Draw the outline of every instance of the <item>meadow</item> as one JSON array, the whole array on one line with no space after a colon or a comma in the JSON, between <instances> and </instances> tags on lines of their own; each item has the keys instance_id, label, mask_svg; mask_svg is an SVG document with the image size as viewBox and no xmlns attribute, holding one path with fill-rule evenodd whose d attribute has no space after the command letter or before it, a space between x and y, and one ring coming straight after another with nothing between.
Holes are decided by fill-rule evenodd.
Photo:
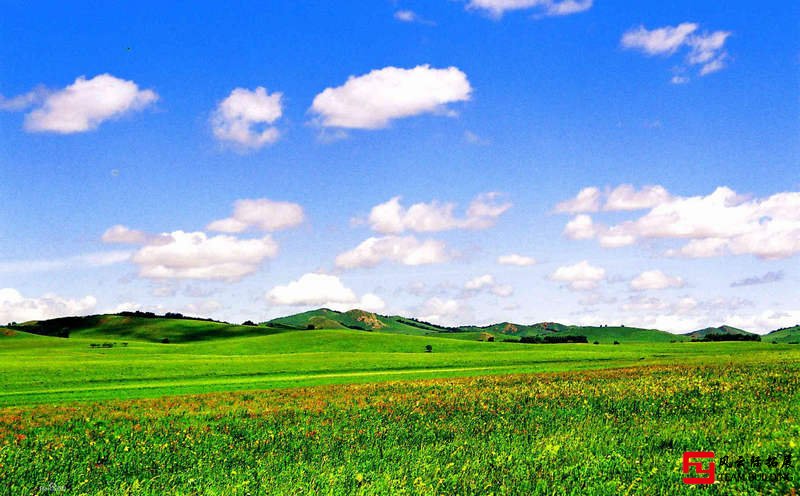
<instances>
[{"instance_id":1,"label":"meadow","mask_svg":"<svg viewBox=\"0 0 800 496\"><path fill-rule=\"evenodd\" d=\"M61 339L5 330L0 337L0 485L10 494L275 494L609 494L791 494L800 484L800 346L751 342L692 343L685 342L531 345L336 329L280 332L166 344L144 340L118 341L110 348L95 347L97 335ZM699 487L683 485L680 462L683 451L714 451L718 465L715 485ZM719 465L723 456L748 462Z\"/></svg>"}]
</instances>

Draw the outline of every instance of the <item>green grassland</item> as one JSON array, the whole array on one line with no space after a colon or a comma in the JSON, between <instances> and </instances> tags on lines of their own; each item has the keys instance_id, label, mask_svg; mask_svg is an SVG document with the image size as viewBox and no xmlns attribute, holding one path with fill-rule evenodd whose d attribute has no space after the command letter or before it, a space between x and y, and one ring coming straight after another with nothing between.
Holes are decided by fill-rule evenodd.
<instances>
[{"instance_id":1,"label":"green grassland","mask_svg":"<svg viewBox=\"0 0 800 496\"><path fill-rule=\"evenodd\" d=\"M53 487L74 494L546 494L605 495L628 494L792 494L800 482L798 405L800 401L800 366L796 360L788 363L774 362L701 366L647 366L599 371L531 374L314 387L148 399L0 408L0 485L10 494L34 494ZM720 458L760 457L759 465L719 465L714 486L691 488L683 484L680 463L683 451L712 450Z\"/></svg>"},{"instance_id":2,"label":"green grassland","mask_svg":"<svg viewBox=\"0 0 800 496\"><path fill-rule=\"evenodd\" d=\"M576 370L677 363L704 364L762 360L766 357L791 360L798 350L794 345L763 343L732 343L642 342L635 340L638 330L626 329L628 337L616 328L597 328L598 332L609 331L605 344L619 339L622 344L533 345L498 341L480 343L476 332L440 333L425 336L347 329L293 330L248 326L233 326L214 322L168 319L136 319L103 316L101 326L69 330L69 339L39 336L12 329L0 334L0 406L60 401L135 398L219 391L424 378ZM112 348L97 347L107 342ZM160 343L167 336L170 344ZM433 352L424 351L429 344ZM456 335L468 339L452 339Z\"/></svg>"},{"instance_id":3,"label":"green grassland","mask_svg":"<svg viewBox=\"0 0 800 496\"><path fill-rule=\"evenodd\" d=\"M798 328L776 331L760 342L689 342L690 337L625 327L574 327L551 323L513 330L505 327L452 329L394 316L320 310L252 326L195 320L112 315L28 323L0 329L0 485L9 494L41 494L59 489L75 494L685 494L679 460L684 450L713 450L720 456L793 456L793 461L770 467L719 467L717 485L698 489L710 494L788 494L800 484L800 346L793 344ZM588 336L590 344L526 344L505 341L543 334ZM497 338L492 342L481 341L487 333Z\"/></svg>"}]
</instances>

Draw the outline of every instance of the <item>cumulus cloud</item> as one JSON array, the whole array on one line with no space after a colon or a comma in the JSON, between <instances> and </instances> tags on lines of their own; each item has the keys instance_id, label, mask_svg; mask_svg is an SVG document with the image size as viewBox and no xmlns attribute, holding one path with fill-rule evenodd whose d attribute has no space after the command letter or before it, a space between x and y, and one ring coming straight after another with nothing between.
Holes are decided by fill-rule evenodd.
<instances>
[{"instance_id":1,"label":"cumulus cloud","mask_svg":"<svg viewBox=\"0 0 800 496\"><path fill-rule=\"evenodd\" d=\"M513 287L509 285L499 284L496 282L494 276L490 274L487 274L478 276L466 282L464 288L466 291L467 295L474 294L482 291L486 291L498 297L507 297L513 295Z\"/></svg>"},{"instance_id":2,"label":"cumulus cloud","mask_svg":"<svg viewBox=\"0 0 800 496\"><path fill-rule=\"evenodd\" d=\"M143 246L132 256L132 261L139 266L139 274L143 277L157 279L212 279L233 281L255 272L264 260L277 256L278 246L269 235L259 239L239 239L233 236L221 235L209 237L204 232L191 232L175 231L164 235L168 241Z\"/></svg>"},{"instance_id":3,"label":"cumulus cloud","mask_svg":"<svg viewBox=\"0 0 800 496\"><path fill-rule=\"evenodd\" d=\"M399 196L393 198L386 202L373 207L368 217L368 221L372 230L385 234L395 234L407 231L426 232L435 232L456 229L483 229L493 226L499 217L512 206L511 203L498 201L500 194L492 192L479 195L470 203L465 217L459 218L454 215L455 204L433 201L429 203L416 203L407 208L401 205Z\"/></svg>"},{"instance_id":4,"label":"cumulus cloud","mask_svg":"<svg viewBox=\"0 0 800 496\"><path fill-rule=\"evenodd\" d=\"M609 211L631 211L647 209L654 207L669 200L670 196L669 192L663 187L658 185L652 186L645 186L637 191L633 185L627 184L622 184L609 192L602 210Z\"/></svg>"},{"instance_id":5,"label":"cumulus cloud","mask_svg":"<svg viewBox=\"0 0 800 496\"><path fill-rule=\"evenodd\" d=\"M439 325L452 326L464 324L471 321L472 310L464 301L455 299L448 299L437 297L432 297L424 302L416 311L415 313L419 319Z\"/></svg>"},{"instance_id":6,"label":"cumulus cloud","mask_svg":"<svg viewBox=\"0 0 800 496\"><path fill-rule=\"evenodd\" d=\"M604 247L626 246L643 239L680 239L687 240L684 246L666 251L667 256L699 258L721 256L728 254L751 254L763 259L781 259L800 253L800 192L783 192L761 199L749 199L726 187L719 187L709 195L689 197L663 196L661 202L651 208L641 217L608 227L590 222L586 219L572 219L564 233L575 239L597 238Z\"/></svg>"},{"instance_id":7,"label":"cumulus cloud","mask_svg":"<svg viewBox=\"0 0 800 496\"><path fill-rule=\"evenodd\" d=\"M372 267L384 262L392 262L410 266L443 263L449 260L451 256L448 252L444 243L436 240L430 240L420 241L412 236L385 236L383 237L370 237L353 249L338 255L335 262L337 267L347 269L363 267Z\"/></svg>"},{"instance_id":8,"label":"cumulus cloud","mask_svg":"<svg viewBox=\"0 0 800 496\"><path fill-rule=\"evenodd\" d=\"M589 10L593 4L593 0L485 0L470 0L466 9L477 10L482 10L492 17L500 18L506 11L536 9L537 15L550 16L561 16L573 14Z\"/></svg>"},{"instance_id":9,"label":"cumulus cloud","mask_svg":"<svg viewBox=\"0 0 800 496\"><path fill-rule=\"evenodd\" d=\"M158 100L158 95L153 91L140 89L135 82L117 78L109 74L102 74L90 79L80 76L71 85L59 90L49 90L39 88L23 95L8 99L0 99L0 109L14 111L35 107L25 116L24 129L33 132L51 132L65 134L84 132L95 129L104 122L145 108Z\"/></svg>"},{"instance_id":10,"label":"cumulus cloud","mask_svg":"<svg viewBox=\"0 0 800 496\"><path fill-rule=\"evenodd\" d=\"M605 192L594 186L581 189L574 198L558 203L554 210L558 213L568 213L572 214L597 212L601 210L608 211L630 211L648 209L660 204L670 199L670 193L660 185L647 185L638 190L633 185L623 184L609 190L607 187Z\"/></svg>"},{"instance_id":11,"label":"cumulus cloud","mask_svg":"<svg viewBox=\"0 0 800 496\"><path fill-rule=\"evenodd\" d=\"M581 214L576 216L567 223L563 232L566 237L577 240L592 239L597 235L597 229L594 224L592 219L589 215Z\"/></svg>"},{"instance_id":12,"label":"cumulus cloud","mask_svg":"<svg viewBox=\"0 0 800 496\"><path fill-rule=\"evenodd\" d=\"M306 273L298 279L287 284L274 287L266 295L267 300L275 305L294 306L321 306L337 310L347 310L356 306L361 309L371 311L382 310L386 305L380 297L369 292L359 299L351 289L345 286L337 276L317 273Z\"/></svg>"},{"instance_id":13,"label":"cumulus cloud","mask_svg":"<svg viewBox=\"0 0 800 496\"><path fill-rule=\"evenodd\" d=\"M701 77L723 69L728 58L724 46L731 33L727 31L716 31L708 33L698 34L699 24L686 22L675 26L670 26L649 30L642 26L630 30L623 34L621 44L624 48L638 50L650 56L657 55L668 56L672 55L682 48L688 48L683 67L679 67L678 71L685 71L688 67L699 66L698 73ZM677 75L672 78L673 84L685 84L689 79L685 76Z\"/></svg>"},{"instance_id":14,"label":"cumulus cloud","mask_svg":"<svg viewBox=\"0 0 800 496\"><path fill-rule=\"evenodd\" d=\"M214 135L219 140L232 143L245 148L257 149L277 141L280 135L279 130L273 125L282 115L282 93L276 92L269 94L264 87L257 87L254 91L243 88L236 88L223 100L219 103L211 118L212 127Z\"/></svg>"},{"instance_id":15,"label":"cumulus cloud","mask_svg":"<svg viewBox=\"0 0 800 496\"><path fill-rule=\"evenodd\" d=\"M106 243L125 244L142 244L147 242L148 236L144 231L130 229L126 226L117 224L111 227L106 230L101 237L102 241Z\"/></svg>"},{"instance_id":16,"label":"cumulus cloud","mask_svg":"<svg viewBox=\"0 0 800 496\"><path fill-rule=\"evenodd\" d=\"M97 301L94 296L89 296L79 299L71 299L52 294L46 294L38 298L24 297L18 290L11 288L1 288L0 293L0 323L23 322L34 320L44 320L58 317L80 315L90 312L95 308Z\"/></svg>"},{"instance_id":17,"label":"cumulus cloud","mask_svg":"<svg viewBox=\"0 0 800 496\"><path fill-rule=\"evenodd\" d=\"M601 281L606 280L606 272L604 268L592 266L586 259L573 265L558 267L550 276L551 280L567 283L570 289L579 291L595 289Z\"/></svg>"},{"instance_id":18,"label":"cumulus cloud","mask_svg":"<svg viewBox=\"0 0 800 496\"><path fill-rule=\"evenodd\" d=\"M595 212L600 209L601 193L600 189L596 187L588 187L582 189L575 198L558 203L555 208L555 212L560 213L572 213Z\"/></svg>"},{"instance_id":19,"label":"cumulus cloud","mask_svg":"<svg viewBox=\"0 0 800 496\"><path fill-rule=\"evenodd\" d=\"M659 270L649 270L641 273L632 280L630 284L631 289L642 291L643 290L657 290L671 288L679 288L685 286L684 280L679 277L670 276Z\"/></svg>"},{"instance_id":20,"label":"cumulus cloud","mask_svg":"<svg viewBox=\"0 0 800 496\"><path fill-rule=\"evenodd\" d=\"M449 114L446 104L470 100L472 89L466 75L456 67L441 69L432 68L428 65L421 65L410 69L388 67L360 76L352 76L341 86L326 89L314 98L310 111L317 115L316 122L323 127L329 127L359 129L378 129L386 127L393 120L428 113Z\"/></svg>"},{"instance_id":21,"label":"cumulus cloud","mask_svg":"<svg viewBox=\"0 0 800 496\"><path fill-rule=\"evenodd\" d=\"M238 233L248 230L255 230L270 232L294 227L304 222L304 212L302 207L295 203L276 201L265 199L242 199L235 202L233 215L227 218L214 221L207 226L207 230L228 233Z\"/></svg>"},{"instance_id":22,"label":"cumulus cloud","mask_svg":"<svg viewBox=\"0 0 800 496\"><path fill-rule=\"evenodd\" d=\"M783 271L770 271L761 276L748 277L734 282L729 285L732 287L739 287L756 285L767 284L781 281L784 279L785 275Z\"/></svg>"},{"instance_id":23,"label":"cumulus cloud","mask_svg":"<svg viewBox=\"0 0 800 496\"><path fill-rule=\"evenodd\" d=\"M537 263L536 259L531 257L525 256L518 254L514 253L512 254L499 256L497 260L498 263L504 265L525 266L529 266L533 265Z\"/></svg>"}]
</instances>

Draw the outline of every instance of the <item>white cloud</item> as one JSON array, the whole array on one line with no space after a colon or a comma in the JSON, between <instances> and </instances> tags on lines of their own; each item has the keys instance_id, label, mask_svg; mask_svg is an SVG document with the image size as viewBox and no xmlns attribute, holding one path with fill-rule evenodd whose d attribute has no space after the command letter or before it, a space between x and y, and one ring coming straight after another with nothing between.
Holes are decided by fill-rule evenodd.
<instances>
[{"instance_id":1,"label":"white cloud","mask_svg":"<svg viewBox=\"0 0 800 496\"><path fill-rule=\"evenodd\" d=\"M691 50L687 58L688 63L694 65L702 64L700 72L700 77L720 70L725 67L725 62L728 57L727 53L723 48L726 41L732 33L725 31L717 31L712 33L698 36L691 37L688 41Z\"/></svg>"},{"instance_id":2,"label":"white cloud","mask_svg":"<svg viewBox=\"0 0 800 496\"><path fill-rule=\"evenodd\" d=\"M509 285L505 285L496 283L494 276L490 274L487 274L475 277L465 283L464 288L465 292L464 296L467 297L472 296L482 291L487 291L492 294L499 297L507 297L512 295L514 291L513 287Z\"/></svg>"},{"instance_id":3,"label":"white cloud","mask_svg":"<svg viewBox=\"0 0 800 496\"><path fill-rule=\"evenodd\" d=\"M778 193L762 199L748 199L725 187L720 187L707 196L682 197L661 195L662 200L639 218L608 227L601 225L592 224L593 235L605 247L626 246L643 239L683 239L688 240L684 246L666 251L667 256L680 256L697 258L719 256L727 254L751 254L763 259L777 259L790 257L800 252L800 192L788 192ZM579 222L572 218L564 232L574 238L580 235L584 239L592 235L585 218Z\"/></svg>"},{"instance_id":4,"label":"white cloud","mask_svg":"<svg viewBox=\"0 0 800 496\"><path fill-rule=\"evenodd\" d=\"M438 297L432 297L424 302L415 312L419 319L439 325L450 326L464 324L470 322L472 313L471 308L462 301L454 299L446 299Z\"/></svg>"},{"instance_id":5,"label":"white cloud","mask_svg":"<svg viewBox=\"0 0 800 496\"><path fill-rule=\"evenodd\" d=\"M202 279L237 280L256 271L264 260L276 256L279 246L268 236L258 239L241 239L225 235L210 237L201 232L191 232L175 231L161 236L166 236L169 242L145 245L134 254L132 261L139 266L139 273L142 277L158 279Z\"/></svg>"},{"instance_id":6,"label":"white cloud","mask_svg":"<svg viewBox=\"0 0 800 496\"><path fill-rule=\"evenodd\" d=\"M690 23L682 23L674 27L670 26L649 30L643 26L630 30L623 34L621 42L623 47L631 49L637 49L642 51L649 55L669 55L675 53L675 51L686 43L690 35L696 31L699 26L695 23Z\"/></svg>"},{"instance_id":7,"label":"white cloud","mask_svg":"<svg viewBox=\"0 0 800 496\"><path fill-rule=\"evenodd\" d=\"M659 270L649 270L641 273L630 282L630 287L635 290L656 290L670 288L678 288L682 287L686 284L683 279L679 277L670 276Z\"/></svg>"},{"instance_id":8,"label":"white cloud","mask_svg":"<svg viewBox=\"0 0 800 496\"><path fill-rule=\"evenodd\" d=\"M40 103L46 99L48 93L47 89L41 86L30 91L30 92L9 98L0 95L0 110L7 111L21 111Z\"/></svg>"},{"instance_id":9,"label":"white cloud","mask_svg":"<svg viewBox=\"0 0 800 496\"><path fill-rule=\"evenodd\" d=\"M327 88L315 97L310 110L318 116L316 120L320 126L359 129L377 129L387 127L392 120L428 113L448 113L447 104L469 100L472 89L466 75L456 67L441 69L432 68L428 65L421 65L411 69L388 67L360 76L351 76L344 85L333 88Z\"/></svg>"},{"instance_id":10,"label":"white cloud","mask_svg":"<svg viewBox=\"0 0 800 496\"><path fill-rule=\"evenodd\" d=\"M495 285L494 277L489 274L485 274L487 275L478 276L468 281L465 285L465 289L470 290L479 290L487 287L491 287Z\"/></svg>"},{"instance_id":11,"label":"white cloud","mask_svg":"<svg viewBox=\"0 0 800 496\"><path fill-rule=\"evenodd\" d=\"M107 229L103 234L101 240L106 243L131 244L143 244L147 242L148 236L145 232L131 229L126 226L117 224Z\"/></svg>"},{"instance_id":12,"label":"white cloud","mask_svg":"<svg viewBox=\"0 0 800 496\"><path fill-rule=\"evenodd\" d=\"M236 88L223 100L219 103L211 119L214 136L219 140L230 142L245 148L257 149L277 141L280 135L279 130L272 125L282 116L282 93L276 92L269 95L264 87L258 87L253 91L243 88Z\"/></svg>"},{"instance_id":13,"label":"white cloud","mask_svg":"<svg viewBox=\"0 0 800 496\"><path fill-rule=\"evenodd\" d=\"M467 6L468 9L481 10L487 13L494 18L500 18L505 12L516 10L538 9L539 15L552 16L560 16L573 14L585 11L591 8L594 0L483 0L471 0Z\"/></svg>"},{"instance_id":14,"label":"white cloud","mask_svg":"<svg viewBox=\"0 0 800 496\"><path fill-rule=\"evenodd\" d=\"M411 10L399 10L394 13L394 19L402 22L411 23L423 23L427 24L428 21L423 20L418 14Z\"/></svg>"},{"instance_id":15,"label":"white cloud","mask_svg":"<svg viewBox=\"0 0 800 496\"><path fill-rule=\"evenodd\" d=\"M566 237L576 240L593 239L597 234L597 229L594 225L592 218L589 215L581 214L576 216L567 223L563 232Z\"/></svg>"},{"instance_id":16,"label":"white cloud","mask_svg":"<svg viewBox=\"0 0 800 496\"><path fill-rule=\"evenodd\" d=\"M610 211L627 211L647 209L654 207L669 200L670 195L666 189L661 186L645 186L638 191L631 184L624 184L617 187L608 193L603 210Z\"/></svg>"},{"instance_id":17,"label":"white cloud","mask_svg":"<svg viewBox=\"0 0 800 496\"><path fill-rule=\"evenodd\" d=\"M251 229L269 232L295 227L304 221L304 212L302 207L295 203L275 201L267 199L243 199L235 201L234 212L231 217L212 222L207 226L207 230L228 233L239 233Z\"/></svg>"},{"instance_id":18,"label":"white cloud","mask_svg":"<svg viewBox=\"0 0 800 496\"><path fill-rule=\"evenodd\" d=\"M765 333L776 329L800 325L800 310L791 310L783 311L769 309L756 314L748 315L733 314L726 317L724 322L732 326L748 330L752 332Z\"/></svg>"},{"instance_id":19,"label":"white cloud","mask_svg":"<svg viewBox=\"0 0 800 496\"><path fill-rule=\"evenodd\" d=\"M342 311L356 307L368 311L379 311L385 307L385 302L375 294L366 293L359 299L351 289L345 286L337 276L317 273L306 273L297 280L285 285L273 287L266 295L267 300L276 305L295 306L320 306Z\"/></svg>"},{"instance_id":20,"label":"white cloud","mask_svg":"<svg viewBox=\"0 0 800 496\"><path fill-rule=\"evenodd\" d=\"M336 267L347 269L362 267L372 267L386 261L412 266L447 262L451 258L443 242L435 240L418 241L414 236L387 236L383 237L370 237L352 250L342 253L336 257Z\"/></svg>"},{"instance_id":21,"label":"white cloud","mask_svg":"<svg viewBox=\"0 0 800 496\"><path fill-rule=\"evenodd\" d=\"M699 27L696 23L683 23L677 26L668 26L647 31L642 25L623 34L621 44L624 48L640 50L648 55L673 55L679 48L688 47L688 52L685 58L685 65L677 69L681 71L693 66L700 66L699 74L701 77L718 71L724 68L728 55L724 48L725 43L732 33L727 31L715 31L710 33L696 34ZM676 75L670 80L674 84L683 84L689 81L687 76Z\"/></svg>"},{"instance_id":22,"label":"white cloud","mask_svg":"<svg viewBox=\"0 0 800 496\"><path fill-rule=\"evenodd\" d=\"M276 286L267 293L267 299L274 304L281 305L318 305L330 302L335 303L349 303L357 300L355 293L344 285L337 276L317 273L306 273L297 280L282 286Z\"/></svg>"},{"instance_id":23,"label":"white cloud","mask_svg":"<svg viewBox=\"0 0 800 496\"><path fill-rule=\"evenodd\" d=\"M470 204L466 213L466 217L458 218L453 213L456 205L452 203L441 203L434 201L427 203L416 203L407 208L403 207L400 202L401 197L397 196L384 203L373 207L368 218L368 222L373 230L385 234L395 234L407 231L426 232L435 232L456 229L484 229L494 225L498 217L511 207L511 203L497 201L499 193L484 193L476 197Z\"/></svg>"},{"instance_id":24,"label":"white cloud","mask_svg":"<svg viewBox=\"0 0 800 496\"><path fill-rule=\"evenodd\" d=\"M130 259L131 253L127 251L105 251L85 254L62 258L51 259L23 260L0 262L0 273L23 273L44 272L82 268L102 267L116 264L124 262Z\"/></svg>"},{"instance_id":25,"label":"white cloud","mask_svg":"<svg viewBox=\"0 0 800 496\"><path fill-rule=\"evenodd\" d=\"M58 317L80 315L90 312L95 308L97 301L94 296L89 296L79 299L72 299L64 298L54 294L46 294L39 298L27 298L14 288L1 288L0 293L0 323L23 322L34 320L44 320Z\"/></svg>"},{"instance_id":26,"label":"white cloud","mask_svg":"<svg viewBox=\"0 0 800 496\"><path fill-rule=\"evenodd\" d=\"M554 210L558 213L570 213L595 212L600 209L601 190L595 187L588 187L581 190L575 198L557 204Z\"/></svg>"},{"instance_id":27,"label":"white cloud","mask_svg":"<svg viewBox=\"0 0 800 496\"><path fill-rule=\"evenodd\" d=\"M505 255L498 257L497 262L503 265L526 266L530 266L536 264L537 262L535 258L530 257L517 254L513 254Z\"/></svg>"},{"instance_id":28,"label":"white cloud","mask_svg":"<svg viewBox=\"0 0 800 496\"><path fill-rule=\"evenodd\" d=\"M600 282L606 279L606 270L600 267L592 266L588 261L584 260L573 265L558 267L550 276L551 280L567 283L572 290L590 290L596 288Z\"/></svg>"},{"instance_id":29,"label":"white cloud","mask_svg":"<svg viewBox=\"0 0 800 496\"><path fill-rule=\"evenodd\" d=\"M83 132L95 129L104 121L142 109L152 104L159 98L153 90L140 90L136 83L117 78L109 74L102 74L88 80L83 76L78 77L72 84L60 90L48 92L42 89L5 101L4 108L11 110L18 110L33 105L37 107L25 116L25 129L34 132L52 132L66 134Z\"/></svg>"}]
</instances>

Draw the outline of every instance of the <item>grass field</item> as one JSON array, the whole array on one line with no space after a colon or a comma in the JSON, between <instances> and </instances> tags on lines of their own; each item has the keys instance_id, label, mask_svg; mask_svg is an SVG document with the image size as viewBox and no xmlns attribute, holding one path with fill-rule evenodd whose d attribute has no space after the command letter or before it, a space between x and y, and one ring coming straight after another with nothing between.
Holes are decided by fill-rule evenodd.
<instances>
[{"instance_id":1,"label":"grass field","mask_svg":"<svg viewBox=\"0 0 800 496\"><path fill-rule=\"evenodd\" d=\"M181 341L179 326L169 344L154 342L155 333L84 330L67 339L0 330L0 485L13 494L41 494L61 489L70 494L682 494L692 489L712 494L788 494L800 484L800 346L767 342L574 344L532 345L340 329L328 330L244 332L234 327L224 339L201 338ZM683 452L713 450L718 456L773 457L781 462L770 466L719 466L716 485L699 488L682 484L679 461ZM206 331L190 325L183 331L203 336ZM105 342L117 344L109 348L90 346Z\"/></svg>"}]
</instances>

